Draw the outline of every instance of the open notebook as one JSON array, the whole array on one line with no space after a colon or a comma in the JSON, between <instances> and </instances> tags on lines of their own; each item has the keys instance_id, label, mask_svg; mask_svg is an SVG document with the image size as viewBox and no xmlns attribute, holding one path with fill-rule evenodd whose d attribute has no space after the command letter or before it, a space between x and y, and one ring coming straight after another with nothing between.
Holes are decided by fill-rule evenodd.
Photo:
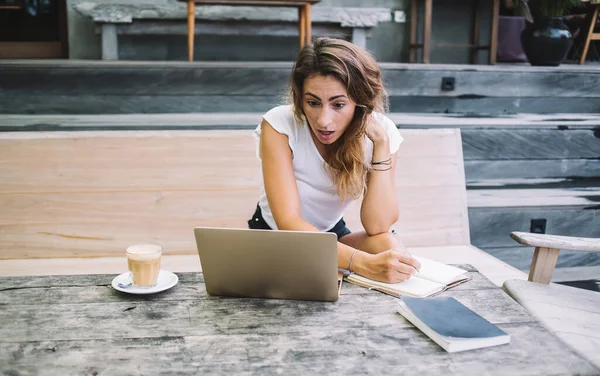
<instances>
[{"instance_id":1,"label":"open notebook","mask_svg":"<svg viewBox=\"0 0 600 376\"><path fill-rule=\"evenodd\" d=\"M421 268L418 274L414 275L408 280L395 284L391 284L375 281L356 274L351 274L346 278L349 282L376 290L395 296L401 296L424 297L433 296L451 287L467 281L471 278L465 270L458 268L425 258L414 256L421 264Z\"/></svg>"}]
</instances>

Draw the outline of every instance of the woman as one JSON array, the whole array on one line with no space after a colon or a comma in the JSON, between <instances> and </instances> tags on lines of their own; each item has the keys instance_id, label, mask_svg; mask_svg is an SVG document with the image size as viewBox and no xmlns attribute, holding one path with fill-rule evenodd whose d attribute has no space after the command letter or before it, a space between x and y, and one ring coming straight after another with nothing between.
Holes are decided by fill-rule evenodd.
<instances>
[{"instance_id":1,"label":"woman","mask_svg":"<svg viewBox=\"0 0 600 376\"><path fill-rule=\"evenodd\" d=\"M255 213L248 222L251 229L271 229L305 231L330 231L338 235L338 266L372 279L392 283L408 279L420 267L419 262L403 251L402 244L388 231L399 216L394 177L396 162L396 154L402 139L394 123L381 113L387 105L387 95L382 83L381 72L375 60L365 51L346 41L327 38L318 38L301 50L296 60L291 76L290 85L291 105L276 107L265 114L255 134L258 144L258 155L262 163L263 184L260 200ZM351 201L364 195L359 216L365 231L350 233L341 215Z\"/></svg>"}]
</instances>

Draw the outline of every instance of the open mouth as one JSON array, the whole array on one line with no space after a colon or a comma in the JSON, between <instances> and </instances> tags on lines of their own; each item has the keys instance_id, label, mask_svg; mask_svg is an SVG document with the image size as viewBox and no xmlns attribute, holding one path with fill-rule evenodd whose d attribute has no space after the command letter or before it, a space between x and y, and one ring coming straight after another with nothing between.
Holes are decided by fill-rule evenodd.
<instances>
[{"instance_id":1,"label":"open mouth","mask_svg":"<svg viewBox=\"0 0 600 376\"><path fill-rule=\"evenodd\" d=\"M329 143L335 136L335 130L333 131L328 131L316 130L315 134L321 142L325 143Z\"/></svg>"}]
</instances>

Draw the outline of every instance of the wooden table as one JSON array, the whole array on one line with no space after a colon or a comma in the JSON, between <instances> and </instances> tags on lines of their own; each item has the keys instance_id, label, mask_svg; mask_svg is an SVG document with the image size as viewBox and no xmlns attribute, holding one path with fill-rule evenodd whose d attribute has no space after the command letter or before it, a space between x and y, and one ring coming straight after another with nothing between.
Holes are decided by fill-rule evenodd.
<instances>
[{"instance_id":1,"label":"wooden table","mask_svg":"<svg viewBox=\"0 0 600 376\"><path fill-rule=\"evenodd\" d=\"M0 278L0 374L70 374L108 375L193 374L344 374L537 375L599 374L599 370L571 351L506 294L471 267L462 265L474 276L472 280L444 293L457 299L510 334L512 343L503 346L451 354L444 351L396 313L396 298L345 283L337 303L207 297L201 273L181 273L179 284L169 291L153 296L135 296L120 293L109 287L113 275L95 275Z\"/></svg>"},{"instance_id":2,"label":"wooden table","mask_svg":"<svg viewBox=\"0 0 600 376\"><path fill-rule=\"evenodd\" d=\"M411 13L410 17L409 52L409 62L413 64L416 60L416 50L421 49L421 62L425 64L430 64L430 55L432 27L433 0L411 0L410 7ZM478 64L478 55L480 50L489 50L489 65L496 65L500 0L492 0L492 10L490 20L490 40L488 45L484 45L480 44L480 31L481 23L480 0L472 0L473 20L471 39L470 44L436 44L442 47L461 48L468 47L471 51L471 64ZM418 18L418 6L423 1L423 18L422 43L417 43Z\"/></svg>"},{"instance_id":3,"label":"wooden table","mask_svg":"<svg viewBox=\"0 0 600 376\"><path fill-rule=\"evenodd\" d=\"M298 17L299 45L301 49L305 44L310 43L312 31L311 30L311 6L322 0L220 0L179 0L177 1L187 2L188 50L188 57L189 61L193 61L194 51L195 17L195 4L206 5L252 6L275 7L294 7L298 8Z\"/></svg>"}]
</instances>

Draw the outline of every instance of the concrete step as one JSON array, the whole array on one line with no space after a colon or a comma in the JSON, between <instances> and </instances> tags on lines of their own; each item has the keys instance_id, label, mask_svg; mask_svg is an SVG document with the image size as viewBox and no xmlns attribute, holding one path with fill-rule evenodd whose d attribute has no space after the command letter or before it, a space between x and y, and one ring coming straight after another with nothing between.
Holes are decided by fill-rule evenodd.
<instances>
[{"instance_id":1,"label":"concrete step","mask_svg":"<svg viewBox=\"0 0 600 376\"><path fill-rule=\"evenodd\" d=\"M59 130L145 129L252 129L259 124L263 112L208 112L204 113L165 113L95 114L0 114L0 131ZM593 130L600 127L600 113L594 114L527 114L485 115L410 113L393 112L386 115L400 128L448 128L475 129L582 129Z\"/></svg>"},{"instance_id":2,"label":"concrete step","mask_svg":"<svg viewBox=\"0 0 600 376\"><path fill-rule=\"evenodd\" d=\"M585 280L600 279L600 264L595 266L570 267L558 268L554 270L552 277L552 281L555 282L581 281Z\"/></svg>"},{"instance_id":3,"label":"concrete step","mask_svg":"<svg viewBox=\"0 0 600 376\"><path fill-rule=\"evenodd\" d=\"M292 62L156 62L30 61L0 61L0 113L57 114L101 114L219 112L262 112L285 101L287 84L292 66ZM600 113L600 66L587 66L564 65L554 68L537 68L519 65L433 65L382 63L383 76L390 99L391 112L453 113L470 114L559 113ZM442 91L441 84L443 78L454 78L454 90Z\"/></svg>"}]
</instances>

